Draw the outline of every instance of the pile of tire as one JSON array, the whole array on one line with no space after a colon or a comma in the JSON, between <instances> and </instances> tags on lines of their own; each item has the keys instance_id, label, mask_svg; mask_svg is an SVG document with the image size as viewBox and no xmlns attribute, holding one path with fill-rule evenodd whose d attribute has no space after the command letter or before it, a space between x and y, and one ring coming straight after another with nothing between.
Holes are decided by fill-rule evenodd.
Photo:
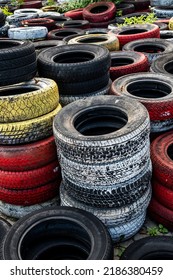
<instances>
[{"instance_id":1,"label":"pile of tire","mask_svg":"<svg viewBox=\"0 0 173 280\"><path fill-rule=\"evenodd\" d=\"M163 74L157 73L151 73L141 73L129 74L121 77L117 79L113 82L111 86L110 93L119 96L129 97L134 100L138 100L140 102L146 107L148 111L150 116L151 132L151 139L159 133L163 133L173 129L173 84L172 79L168 76Z\"/></svg>"},{"instance_id":2,"label":"pile of tire","mask_svg":"<svg viewBox=\"0 0 173 280\"><path fill-rule=\"evenodd\" d=\"M86 210L92 213L100 219L105 224L111 235L113 241L116 242L130 238L140 229L144 222L146 214L146 210L151 198L151 188L150 184L151 174L150 147L149 137L150 127L149 116L147 111L143 105L136 101L132 102L127 98L111 96L103 96L99 97L93 97L83 100L79 100L65 106L55 118L53 124L53 129L57 147L57 151L62 173L62 183L60 187L60 193L61 205L74 207Z\"/></svg>"},{"instance_id":3,"label":"pile of tire","mask_svg":"<svg viewBox=\"0 0 173 280\"><path fill-rule=\"evenodd\" d=\"M162 0L150 0L151 8L152 12L154 12L157 17L160 18L168 19L172 17L173 15L173 4L171 0L166 0L168 1Z\"/></svg>"},{"instance_id":4,"label":"pile of tire","mask_svg":"<svg viewBox=\"0 0 173 280\"><path fill-rule=\"evenodd\" d=\"M172 181L173 175L173 136L172 138L173 131L169 132L161 135L154 140L151 145L151 156L153 167L153 176L152 180L153 196L149 208L149 215L157 222L162 224L170 230L173 231L173 179Z\"/></svg>"},{"instance_id":5,"label":"pile of tire","mask_svg":"<svg viewBox=\"0 0 173 280\"><path fill-rule=\"evenodd\" d=\"M63 207L59 206L35 211L20 219L9 229L5 223L0 220L0 227L3 231L1 236L6 234L8 230L8 233L5 240L0 239L0 259L11 260L92 260L113 260L113 244L109 233L103 223L95 216L90 213L83 210L70 207Z\"/></svg>"},{"instance_id":6,"label":"pile of tire","mask_svg":"<svg viewBox=\"0 0 173 280\"><path fill-rule=\"evenodd\" d=\"M104 95L108 94L110 87L111 83L109 79L110 60L110 54L107 48L92 44L75 44L73 45L64 45L50 48L41 52L38 57L38 72L39 76L53 79L58 85L60 97L60 102L62 106L64 106L74 101L79 99L83 99L87 98L91 96L97 96Z\"/></svg>"},{"instance_id":7,"label":"pile of tire","mask_svg":"<svg viewBox=\"0 0 173 280\"><path fill-rule=\"evenodd\" d=\"M41 78L34 78L36 71L36 56L33 43L29 42L10 40L0 40L1 51L0 49L0 84L3 85L0 89L0 160L1 164L0 177L0 207L1 213L18 218L35 209L49 205L49 202L56 204L58 200L58 189L61 179L61 175L56 153L55 144L53 136L52 123L54 117L61 109L59 102L58 89L56 84L53 80Z\"/></svg>"}]
</instances>

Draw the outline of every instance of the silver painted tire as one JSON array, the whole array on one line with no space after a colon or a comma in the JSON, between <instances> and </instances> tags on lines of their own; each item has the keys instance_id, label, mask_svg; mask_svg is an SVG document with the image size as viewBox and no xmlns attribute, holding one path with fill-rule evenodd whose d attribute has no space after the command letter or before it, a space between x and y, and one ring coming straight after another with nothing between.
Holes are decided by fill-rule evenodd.
<instances>
[{"instance_id":1,"label":"silver painted tire","mask_svg":"<svg viewBox=\"0 0 173 280\"><path fill-rule=\"evenodd\" d=\"M36 26L38 27L30 27L10 28L8 31L8 37L11 39L28 40L34 40L41 39L46 37L48 33L48 29L46 27L40 26Z\"/></svg>"}]
</instances>

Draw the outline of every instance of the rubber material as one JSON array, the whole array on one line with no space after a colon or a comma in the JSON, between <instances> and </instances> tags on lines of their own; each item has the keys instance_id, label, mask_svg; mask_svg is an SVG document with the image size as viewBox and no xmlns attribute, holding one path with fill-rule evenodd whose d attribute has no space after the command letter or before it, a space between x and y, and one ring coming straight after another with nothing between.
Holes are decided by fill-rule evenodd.
<instances>
[{"instance_id":1,"label":"rubber material","mask_svg":"<svg viewBox=\"0 0 173 280\"><path fill-rule=\"evenodd\" d=\"M164 206L171 210L173 210L173 190L170 189L165 186L164 186L159 182L158 181L159 179L154 178L152 183L153 193L154 197Z\"/></svg>"},{"instance_id":2,"label":"rubber material","mask_svg":"<svg viewBox=\"0 0 173 280\"><path fill-rule=\"evenodd\" d=\"M54 259L91 259L95 260L108 259L113 259L113 248L110 236L104 225L92 214L85 211L69 207L55 207L36 211L26 216L15 223L12 227L8 234L4 244L4 259L40 259L42 255L39 254L41 248L43 253L43 259L44 257L44 252L47 253L47 248L53 249L52 254ZM78 254L75 251L76 241L80 249L77 250ZM84 245L85 249L85 254L80 253ZM69 239L71 242L71 246L69 246L72 252L68 250ZM26 248L31 249L32 250L25 250L24 254L22 248ZM29 239L26 238L26 231L30 237ZM61 253L60 249L63 246L64 249ZM38 242L34 245L34 239ZM47 254L46 260L50 258ZM38 227L39 231L35 232ZM56 240L54 239L56 234ZM58 246L60 250L57 250Z\"/></svg>"},{"instance_id":3,"label":"rubber material","mask_svg":"<svg viewBox=\"0 0 173 280\"><path fill-rule=\"evenodd\" d=\"M3 248L2 250L3 246L4 240L9 230L10 230L11 224L1 217L0 218L0 260L3 260Z\"/></svg>"},{"instance_id":4,"label":"rubber material","mask_svg":"<svg viewBox=\"0 0 173 280\"><path fill-rule=\"evenodd\" d=\"M58 88L56 83L52 80L45 78L36 78L24 83L3 87L0 88L0 123L6 123L22 121L32 119L46 114L54 110L58 105L59 99Z\"/></svg>"},{"instance_id":5,"label":"rubber material","mask_svg":"<svg viewBox=\"0 0 173 280\"><path fill-rule=\"evenodd\" d=\"M89 21L85 20L67 20L69 21L65 21L63 24L63 28L73 28L86 29L90 27L90 25Z\"/></svg>"},{"instance_id":6,"label":"rubber material","mask_svg":"<svg viewBox=\"0 0 173 280\"><path fill-rule=\"evenodd\" d=\"M150 70L152 72L158 73L162 73L168 75L172 77L172 67L173 55L171 54L167 54L165 55L164 55L153 61L151 65Z\"/></svg>"},{"instance_id":7,"label":"rubber material","mask_svg":"<svg viewBox=\"0 0 173 280\"><path fill-rule=\"evenodd\" d=\"M49 30L53 29L55 25L55 21L51 19L45 18L35 18L37 19L33 19L23 20L21 23L22 26L44 26Z\"/></svg>"},{"instance_id":8,"label":"rubber material","mask_svg":"<svg viewBox=\"0 0 173 280\"><path fill-rule=\"evenodd\" d=\"M83 18L83 8L77 8L79 9L71 10L69 11L64 13L65 18L66 17L69 17L74 20L82 20Z\"/></svg>"},{"instance_id":9,"label":"rubber material","mask_svg":"<svg viewBox=\"0 0 173 280\"><path fill-rule=\"evenodd\" d=\"M47 36L48 32L47 28L44 26L34 26L30 27L26 27L14 28L10 28L8 31L8 37L11 39L28 40L36 40L45 38Z\"/></svg>"},{"instance_id":10,"label":"rubber material","mask_svg":"<svg viewBox=\"0 0 173 280\"><path fill-rule=\"evenodd\" d=\"M79 29L75 28L63 28L59 29L56 29L49 32L47 37L49 41L50 40L61 40L68 36L73 35L84 34L84 31L78 28Z\"/></svg>"}]
</instances>

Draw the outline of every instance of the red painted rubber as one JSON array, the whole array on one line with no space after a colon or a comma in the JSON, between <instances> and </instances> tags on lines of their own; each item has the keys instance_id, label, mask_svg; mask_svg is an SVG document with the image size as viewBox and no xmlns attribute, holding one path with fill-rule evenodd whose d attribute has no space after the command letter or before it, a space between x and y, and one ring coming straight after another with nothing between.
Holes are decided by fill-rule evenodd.
<instances>
[{"instance_id":1,"label":"red painted rubber","mask_svg":"<svg viewBox=\"0 0 173 280\"><path fill-rule=\"evenodd\" d=\"M59 190L60 182L62 180L57 180L55 181L50 183L43 186L38 187L33 189L25 190L11 190L3 188L0 187L0 200L4 202L16 205L26 206L30 205L37 204L41 203L53 198L59 194Z\"/></svg>"},{"instance_id":2,"label":"red painted rubber","mask_svg":"<svg viewBox=\"0 0 173 280\"><path fill-rule=\"evenodd\" d=\"M69 17L74 20L83 20L83 8L78 8L80 9L71 10L65 13L64 14L65 17Z\"/></svg>"},{"instance_id":3,"label":"red painted rubber","mask_svg":"<svg viewBox=\"0 0 173 280\"><path fill-rule=\"evenodd\" d=\"M127 60L127 63L129 60L129 64L117 66L111 66L110 69L110 77L112 81L113 81L119 77L123 76L128 74L141 72L145 72L149 71L149 65L147 57L142 53L133 51L134 52L128 51L120 51L116 52L111 52L111 65L114 65L114 59L116 62L116 59L119 60L119 63L124 60ZM133 64L132 62L133 60Z\"/></svg>"},{"instance_id":4,"label":"red painted rubber","mask_svg":"<svg viewBox=\"0 0 173 280\"><path fill-rule=\"evenodd\" d=\"M45 185L52 181L58 179L60 175L61 174L59 165L57 161L54 161L43 167L29 171L19 172L0 171L0 186L1 188L14 189L18 190L21 189L30 189Z\"/></svg>"},{"instance_id":5,"label":"red painted rubber","mask_svg":"<svg viewBox=\"0 0 173 280\"><path fill-rule=\"evenodd\" d=\"M21 10L23 8L28 8L26 9L31 8L39 8L37 9L42 8L42 1L36 0L38 1L29 1L25 2L21 5L20 6Z\"/></svg>"},{"instance_id":6,"label":"red painted rubber","mask_svg":"<svg viewBox=\"0 0 173 280\"><path fill-rule=\"evenodd\" d=\"M154 24L137 24L135 25L131 25L118 28L118 27L113 30L113 33L115 33L119 40L121 47L123 46L129 42L136 40L147 38L160 38L160 30L158 26Z\"/></svg>"},{"instance_id":7,"label":"red painted rubber","mask_svg":"<svg viewBox=\"0 0 173 280\"><path fill-rule=\"evenodd\" d=\"M114 18L115 16L116 11L116 7L114 3L112 2L98 2L90 4L88 6L83 9L83 18L89 21L90 22L95 22L93 23L99 22L103 22L108 21Z\"/></svg>"},{"instance_id":8,"label":"red painted rubber","mask_svg":"<svg viewBox=\"0 0 173 280\"><path fill-rule=\"evenodd\" d=\"M173 211L167 208L161 204L153 197L148 208L148 212L150 217L155 221L163 225L167 228L172 231L173 229Z\"/></svg>"},{"instance_id":9,"label":"red painted rubber","mask_svg":"<svg viewBox=\"0 0 173 280\"><path fill-rule=\"evenodd\" d=\"M55 27L55 21L51 19L47 18L37 18L35 19L30 19L21 21L22 26L44 26L48 28L48 30L49 30L54 27Z\"/></svg>"},{"instance_id":10,"label":"red painted rubber","mask_svg":"<svg viewBox=\"0 0 173 280\"><path fill-rule=\"evenodd\" d=\"M173 133L172 131L163 134L158 137L152 142L151 147L151 158L153 166L153 173L155 177L158 180L165 186L171 188L169 189L173 189L173 158L171 159L173 155ZM167 154L170 153L170 156Z\"/></svg>"},{"instance_id":11,"label":"red painted rubber","mask_svg":"<svg viewBox=\"0 0 173 280\"><path fill-rule=\"evenodd\" d=\"M24 171L36 169L46 165L51 162L56 160L57 159L57 155L55 142L53 136L30 144L9 146L1 145L0 148L0 166L1 170L8 171Z\"/></svg>"},{"instance_id":12,"label":"red painted rubber","mask_svg":"<svg viewBox=\"0 0 173 280\"><path fill-rule=\"evenodd\" d=\"M164 186L154 178L153 177L153 182L152 184L154 197L163 205L168 208L172 210L173 210L173 190L171 190Z\"/></svg>"}]
</instances>

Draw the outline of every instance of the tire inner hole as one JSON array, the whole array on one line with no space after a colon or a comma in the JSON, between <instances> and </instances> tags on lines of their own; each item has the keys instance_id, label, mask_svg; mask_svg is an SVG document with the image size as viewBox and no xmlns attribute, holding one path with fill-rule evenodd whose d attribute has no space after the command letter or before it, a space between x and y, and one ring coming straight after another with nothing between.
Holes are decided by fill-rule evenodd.
<instances>
[{"instance_id":1,"label":"tire inner hole","mask_svg":"<svg viewBox=\"0 0 173 280\"><path fill-rule=\"evenodd\" d=\"M3 96L10 96L14 95L23 94L35 91L41 88L35 86L23 87L9 87L11 86L8 87L4 89L0 89L0 95Z\"/></svg>"},{"instance_id":2,"label":"tire inner hole","mask_svg":"<svg viewBox=\"0 0 173 280\"><path fill-rule=\"evenodd\" d=\"M146 29L142 29L138 28L140 29L132 29L119 32L118 35L127 35L136 34L146 32L148 31Z\"/></svg>"},{"instance_id":3,"label":"tire inner hole","mask_svg":"<svg viewBox=\"0 0 173 280\"><path fill-rule=\"evenodd\" d=\"M18 250L19 258L23 260L33 260L31 259L40 260L83 260L87 259L90 253L91 249L91 241L89 236L85 229L77 223L67 219L66 218L60 219L51 218L40 221L30 227L21 239L18 246Z\"/></svg>"},{"instance_id":4,"label":"tire inner hole","mask_svg":"<svg viewBox=\"0 0 173 280\"><path fill-rule=\"evenodd\" d=\"M166 34L160 33L160 38L163 39L169 39L173 38L173 32L172 34L168 33Z\"/></svg>"},{"instance_id":5,"label":"tire inner hole","mask_svg":"<svg viewBox=\"0 0 173 280\"><path fill-rule=\"evenodd\" d=\"M134 60L130 58L111 58L111 67L115 67L128 65L134 63Z\"/></svg>"},{"instance_id":6,"label":"tire inner hole","mask_svg":"<svg viewBox=\"0 0 173 280\"><path fill-rule=\"evenodd\" d=\"M36 46L35 49L37 50L41 49L45 49L51 47L57 46L57 44L48 44L45 46Z\"/></svg>"},{"instance_id":7,"label":"tire inner hole","mask_svg":"<svg viewBox=\"0 0 173 280\"><path fill-rule=\"evenodd\" d=\"M75 129L83 135L88 136L94 136L108 134L116 131L120 129L125 126L128 120L128 118L126 114L120 110L116 108L104 107L100 107L102 108L97 108L89 109L84 112L79 114L75 119L74 121L74 125Z\"/></svg>"},{"instance_id":8,"label":"tire inner hole","mask_svg":"<svg viewBox=\"0 0 173 280\"><path fill-rule=\"evenodd\" d=\"M106 6L98 6L100 7L95 7L90 10L91 13L95 14L104 12L108 10L108 7Z\"/></svg>"},{"instance_id":9,"label":"tire inner hole","mask_svg":"<svg viewBox=\"0 0 173 280\"><path fill-rule=\"evenodd\" d=\"M170 159L173 160L173 144L172 144L168 147L167 152L167 153Z\"/></svg>"},{"instance_id":10,"label":"tire inner hole","mask_svg":"<svg viewBox=\"0 0 173 280\"><path fill-rule=\"evenodd\" d=\"M65 37L72 35L76 35L75 34L77 35L77 33L73 31L59 31L55 33L56 36Z\"/></svg>"},{"instance_id":11,"label":"tire inner hole","mask_svg":"<svg viewBox=\"0 0 173 280\"><path fill-rule=\"evenodd\" d=\"M140 45L142 46L138 46L134 48L134 51L142 52L151 53L160 53L165 51L165 48L159 46L149 45Z\"/></svg>"},{"instance_id":12,"label":"tire inner hole","mask_svg":"<svg viewBox=\"0 0 173 280\"><path fill-rule=\"evenodd\" d=\"M80 22L76 23L71 22L69 23L68 21L63 25L68 26L82 26L82 24Z\"/></svg>"},{"instance_id":13,"label":"tire inner hole","mask_svg":"<svg viewBox=\"0 0 173 280\"><path fill-rule=\"evenodd\" d=\"M135 97L150 98L161 98L171 93L172 92L170 87L167 85L158 81L150 81L146 79L147 80L133 82L128 85L127 87L127 91L132 95L137 96Z\"/></svg>"},{"instance_id":14,"label":"tire inner hole","mask_svg":"<svg viewBox=\"0 0 173 280\"><path fill-rule=\"evenodd\" d=\"M20 46L21 44L17 42L5 42L1 41L0 44L0 49L10 48L13 47Z\"/></svg>"},{"instance_id":15,"label":"tire inner hole","mask_svg":"<svg viewBox=\"0 0 173 280\"><path fill-rule=\"evenodd\" d=\"M104 42L108 40L105 38L93 37L95 38L86 38L80 39L79 37L78 42L83 43L93 43Z\"/></svg>"},{"instance_id":16,"label":"tire inner hole","mask_svg":"<svg viewBox=\"0 0 173 280\"><path fill-rule=\"evenodd\" d=\"M78 51L72 51L70 52L62 53L58 55L56 55L53 57L53 61L56 63L78 63L92 60L93 58L94 60L94 55L91 53L85 51L85 52L80 51L76 52Z\"/></svg>"},{"instance_id":17,"label":"tire inner hole","mask_svg":"<svg viewBox=\"0 0 173 280\"><path fill-rule=\"evenodd\" d=\"M166 62L164 66L165 71L166 71L171 74L173 74L173 60L171 62L170 60L167 64Z\"/></svg>"}]
</instances>

